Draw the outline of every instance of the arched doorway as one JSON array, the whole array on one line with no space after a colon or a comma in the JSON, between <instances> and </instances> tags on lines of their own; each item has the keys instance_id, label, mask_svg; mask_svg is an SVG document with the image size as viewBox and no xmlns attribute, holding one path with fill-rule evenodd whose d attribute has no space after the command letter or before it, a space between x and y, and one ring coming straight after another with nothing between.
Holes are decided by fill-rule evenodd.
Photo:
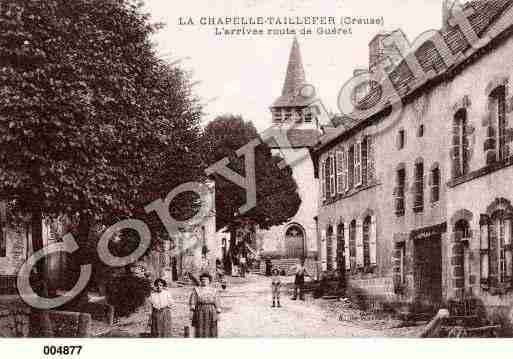
<instances>
[{"instance_id":1,"label":"arched doorway","mask_svg":"<svg viewBox=\"0 0 513 359\"><path fill-rule=\"evenodd\" d=\"M296 224L291 224L287 229L285 235L285 251L287 258L300 258L304 257L305 251L305 236L304 231L302 227Z\"/></svg>"}]
</instances>

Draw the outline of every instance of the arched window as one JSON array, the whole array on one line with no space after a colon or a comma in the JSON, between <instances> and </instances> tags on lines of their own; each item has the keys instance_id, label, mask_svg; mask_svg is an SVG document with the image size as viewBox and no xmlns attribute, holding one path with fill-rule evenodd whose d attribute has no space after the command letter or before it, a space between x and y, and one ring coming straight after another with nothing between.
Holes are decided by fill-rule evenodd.
<instances>
[{"instance_id":1,"label":"arched window","mask_svg":"<svg viewBox=\"0 0 513 359\"><path fill-rule=\"evenodd\" d=\"M350 223L349 232L349 252L350 268L352 272L356 271L356 220L354 220Z\"/></svg>"},{"instance_id":2,"label":"arched window","mask_svg":"<svg viewBox=\"0 0 513 359\"><path fill-rule=\"evenodd\" d=\"M370 234L371 218L372 217L368 216L364 219L363 224L363 264L366 269L370 266Z\"/></svg>"},{"instance_id":3,"label":"arched window","mask_svg":"<svg viewBox=\"0 0 513 359\"><path fill-rule=\"evenodd\" d=\"M326 256L327 270L333 270L333 228L330 224L327 229L326 248Z\"/></svg>"},{"instance_id":4,"label":"arched window","mask_svg":"<svg viewBox=\"0 0 513 359\"><path fill-rule=\"evenodd\" d=\"M470 228L469 224L467 220L462 219L458 221L457 221L454 227L454 232L459 233L459 238L469 238L470 236Z\"/></svg>"}]
</instances>

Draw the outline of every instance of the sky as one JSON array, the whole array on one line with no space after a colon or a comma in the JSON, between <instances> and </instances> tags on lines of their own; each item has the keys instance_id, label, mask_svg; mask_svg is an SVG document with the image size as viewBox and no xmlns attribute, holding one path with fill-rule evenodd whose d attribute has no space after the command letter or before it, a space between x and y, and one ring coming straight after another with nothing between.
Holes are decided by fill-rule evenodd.
<instances>
[{"instance_id":1,"label":"sky","mask_svg":"<svg viewBox=\"0 0 513 359\"><path fill-rule=\"evenodd\" d=\"M368 42L379 32L401 28L411 42L424 31L440 28L442 16L442 0L289 0L146 0L145 8L150 13L152 21L165 23L164 27L153 38L160 56L170 63L178 62L182 67L192 72L193 80L198 82L193 89L205 105L203 122L207 123L219 115L227 113L239 114L246 120L252 121L260 132L271 125L269 106L281 93L293 35L215 35L215 26L204 26L200 24L200 17L252 16L276 17L291 16L330 16L339 19L345 17L377 18L383 17L384 25L345 25L345 29L351 28L352 35L321 35L316 33L317 28L333 28L341 25L309 25L314 33L310 35L297 34L302 56L307 81L314 86L327 109L337 113L337 96L343 84L350 79L355 68L368 68ZM260 25L220 25L216 27L256 29L295 29L298 33L303 25L274 26ZM179 25L180 16L184 23L190 16L195 25Z\"/></svg>"}]
</instances>

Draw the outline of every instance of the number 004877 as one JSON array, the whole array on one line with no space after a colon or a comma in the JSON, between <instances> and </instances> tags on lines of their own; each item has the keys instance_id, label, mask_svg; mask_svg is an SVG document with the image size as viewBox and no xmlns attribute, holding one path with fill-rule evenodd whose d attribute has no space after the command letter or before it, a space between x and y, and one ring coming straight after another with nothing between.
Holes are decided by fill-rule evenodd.
<instances>
[{"instance_id":1,"label":"number 004877","mask_svg":"<svg viewBox=\"0 0 513 359\"><path fill-rule=\"evenodd\" d=\"M82 347L81 345L63 346L45 345L43 349L43 354L46 355L79 355L81 351Z\"/></svg>"}]
</instances>

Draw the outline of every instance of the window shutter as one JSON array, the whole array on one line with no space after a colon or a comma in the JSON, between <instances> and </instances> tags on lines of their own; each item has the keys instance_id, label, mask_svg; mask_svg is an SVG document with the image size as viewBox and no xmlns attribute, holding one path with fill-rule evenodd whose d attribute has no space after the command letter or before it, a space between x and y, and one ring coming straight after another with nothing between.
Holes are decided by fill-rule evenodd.
<instances>
[{"instance_id":1,"label":"window shutter","mask_svg":"<svg viewBox=\"0 0 513 359\"><path fill-rule=\"evenodd\" d=\"M323 201L326 200L326 194L325 169L325 160L323 161L321 161L320 172L320 179L321 185L322 199Z\"/></svg>"},{"instance_id":2,"label":"window shutter","mask_svg":"<svg viewBox=\"0 0 513 359\"><path fill-rule=\"evenodd\" d=\"M489 286L494 287L497 285L499 272L498 264L499 266L498 255L498 245L497 220L493 220L488 227L488 264L489 262L488 278Z\"/></svg>"},{"instance_id":3,"label":"window shutter","mask_svg":"<svg viewBox=\"0 0 513 359\"><path fill-rule=\"evenodd\" d=\"M337 177L337 192L339 193L343 193L345 187L344 178L344 150L342 150L336 152L336 157Z\"/></svg>"},{"instance_id":4,"label":"window shutter","mask_svg":"<svg viewBox=\"0 0 513 359\"><path fill-rule=\"evenodd\" d=\"M355 186L358 186L362 184L361 160L361 142L357 142L355 145L354 156L354 170L355 168L354 174L354 178Z\"/></svg>"},{"instance_id":5,"label":"window shutter","mask_svg":"<svg viewBox=\"0 0 513 359\"><path fill-rule=\"evenodd\" d=\"M368 182L368 146L367 141L369 137L370 136L366 136L361 144L361 183L365 186Z\"/></svg>"},{"instance_id":6,"label":"window shutter","mask_svg":"<svg viewBox=\"0 0 513 359\"><path fill-rule=\"evenodd\" d=\"M362 222L361 220L357 220L356 225L356 261L357 267L363 267L364 263L363 252L363 227Z\"/></svg>"},{"instance_id":7,"label":"window shutter","mask_svg":"<svg viewBox=\"0 0 513 359\"><path fill-rule=\"evenodd\" d=\"M367 136L367 143L366 141L367 149L367 183L372 183L374 180L374 157L372 141L372 136Z\"/></svg>"},{"instance_id":8,"label":"window shutter","mask_svg":"<svg viewBox=\"0 0 513 359\"><path fill-rule=\"evenodd\" d=\"M330 196L331 191L330 184L330 174L331 166L330 162L331 160L331 156L327 156L329 157L325 160L325 180L326 194L326 198L329 198Z\"/></svg>"},{"instance_id":9,"label":"window shutter","mask_svg":"<svg viewBox=\"0 0 513 359\"><path fill-rule=\"evenodd\" d=\"M325 270L327 261L327 253L326 249L327 249L325 244L327 235L326 230L322 229L324 230L321 230L321 243L322 241L321 250L321 261L322 269Z\"/></svg>"},{"instance_id":10,"label":"window shutter","mask_svg":"<svg viewBox=\"0 0 513 359\"><path fill-rule=\"evenodd\" d=\"M336 162L335 155L332 154L330 157L331 158L330 163L331 168L330 169L330 186L331 196L335 196L336 194Z\"/></svg>"},{"instance_id":11,"label":"window shutter","mask_svg":"<svg viewBox=\"0 0 513 359\"><path fill-rule=\"evenodd\" d=\"M345 223L344 226L344 240L345 238L344 244L345 266L346 270L349 270L350 268L350 264L351 260L350 259L349 240L349 228L350 224L349 223Z\"/></svg>"},{"instance_id":12,"label":"window shutter","mask_svg":"<svg viewBox=\"0 0 513 359\"><path fill-rule=\"evenodd\" d=\"M489 242L488 233L489 235L488 221L482 218L480 222L481 222L480 231L480 251L481 255L480 262L481 269L480 273L481 277L481 284L488 287L489 267Z\"/></svg>"},{"instance_id":13,"label":"window shutter","mask_svg":"<svg viewBox=\"0 0 513 359\"><path fill-rule=\"evenodd\" d=\"M348 149L344 149L343 156L343 168L344 174L343 172L344 182L344 191L348 191L349 187L349 151Z\"/></svg>"},{"instance_id":14,"label":"window shutter","mask_svg":"<svg viewBox=\"0 0 513 359\"><path fill-rule=\"evenodd\" d=\"M504 240L505 248L505 256L506 276L508 277L509 281L511 281L512 273L513 269L512 258L511 239L512 229L512 220L509 216L505 220L505 236Z\"/></svg>"},{"instance_id":15,"label":"window shutter","mask_svg":"<svg viewBox=\"0 0 513 359\"><path fill-rule=\"evenodd\" d=\"M369 238L369 243L370 263L372 265L376 265L377 262L376 257L376 220L375 216L371 216L371 220Z\"/></svg>"}]
</instances>

